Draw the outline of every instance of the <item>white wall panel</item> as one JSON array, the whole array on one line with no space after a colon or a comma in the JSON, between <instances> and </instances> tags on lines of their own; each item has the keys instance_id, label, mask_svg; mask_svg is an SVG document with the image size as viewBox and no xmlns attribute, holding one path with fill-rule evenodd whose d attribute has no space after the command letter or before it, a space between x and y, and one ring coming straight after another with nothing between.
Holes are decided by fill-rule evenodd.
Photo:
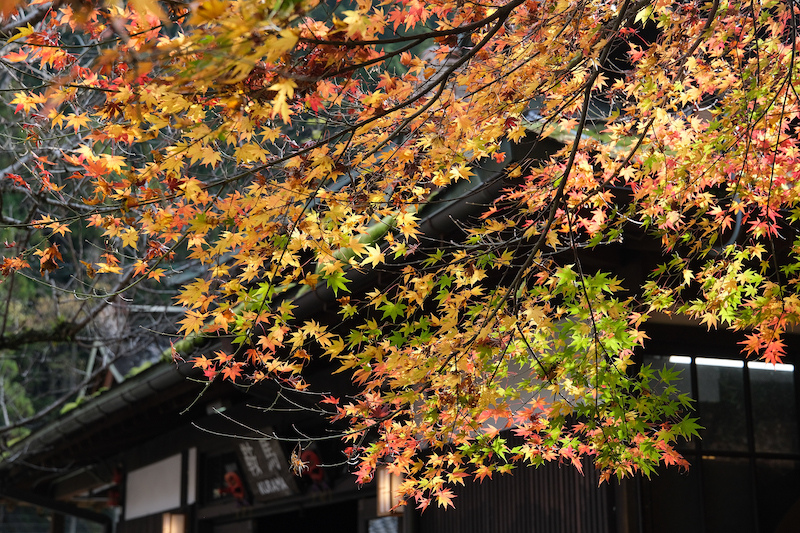
<instances>
[{"instance_id":1,"label":"white wall panel","mask_svg":"<svg viewBox=\"0 0 800 533\"><path fill-rule=\"evenodd\" d=\"M128 520L173 509L180 507L181 487L181 455L179 454L139 469L128 472L126 483L125 500L125 519Z\"/></svg>"}]
</instances>

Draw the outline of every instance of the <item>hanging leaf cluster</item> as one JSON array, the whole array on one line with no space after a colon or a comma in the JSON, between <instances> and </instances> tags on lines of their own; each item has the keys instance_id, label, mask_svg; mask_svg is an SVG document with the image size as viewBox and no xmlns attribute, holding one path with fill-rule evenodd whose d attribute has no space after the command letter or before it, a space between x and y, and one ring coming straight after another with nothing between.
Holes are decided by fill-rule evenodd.
<instances>
[{"instance_id":1,"label":"hanging leaf cluster","mask_svg":"<svg viewBox=\"0 0 800 533\"><path fill-rule=\"evenodd\" d=\"M651 472L659 465L688 465L675 449L677 440L698 434L688 398L677 393L675 373L635 363L634 352L647 340L643 327L651 317L683 314L708 326L742 331L742 353L778 363L785 356L784 335L799 319L798 160L797 9L793 1L519 0L419 0L331 2L312 0L200 0L188 3L147 0L103 4L37 1L3 7L14 29L3 48L4 63L16 82L6 99L23 133L30 164L1 178L9 189L40 201L39 214L31 221L42 241L5 250L0 273L48 276L64 264L58 241L79 226L97 230L97 252L84 257L84 293L98 295L121 275L127 282L119 291L181 275L179 265L201 265L174 299L187 310L179 322L183 334L231 338L234 348L198 356L193 363L210 380L222 379L248 386L268 379L290 390L310 390L303 370L318 359L351 377L357 393L319 399L333 421L346 426L347 453L360 482L368 482L379 464L405 476L401 496L421 507L452 505L452 485L509 472L519 464L568 463L581 470L588 458L604 479ZM641 281L585 265L585 258L605 247L619 247L626 237L651 242L659 258ZM339 317L334 321L295 316L299 299L315 292ZM445 236L426 225L436 210L469 205L470 215L445 214L454 227ZM490 200L472 200L486 181L505 180Z\"/></svg>"}]
</instances>

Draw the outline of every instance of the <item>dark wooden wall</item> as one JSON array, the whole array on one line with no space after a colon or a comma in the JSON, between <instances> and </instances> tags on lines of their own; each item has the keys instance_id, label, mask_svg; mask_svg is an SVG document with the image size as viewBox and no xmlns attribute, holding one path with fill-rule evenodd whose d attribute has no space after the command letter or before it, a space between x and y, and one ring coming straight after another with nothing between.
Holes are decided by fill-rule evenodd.
<instances>
[{"instance_id":1,"label":"dark wooden wall","mask_svg":"<svg viewBox=\"0 0 800 533\"><path fill-rule=\"evenodd\" d=\"M524 467L517 468L512 475L495 474L494 479L458 487L455 508L446 510L430 507L419 518L417 533L611 533L612 529L611 504L612 495L608 484L598 488L598 478L590 466L583 476L572 467L549 464L537 469Z\"/></svg>"}]
</instances>

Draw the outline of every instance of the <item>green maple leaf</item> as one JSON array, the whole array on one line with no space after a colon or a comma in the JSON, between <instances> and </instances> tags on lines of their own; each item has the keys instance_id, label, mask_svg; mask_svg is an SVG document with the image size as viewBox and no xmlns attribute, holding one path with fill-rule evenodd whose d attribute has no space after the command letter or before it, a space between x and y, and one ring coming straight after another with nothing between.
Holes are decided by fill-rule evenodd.
<instances>
[{"instance_id":1,"label":"green maple leaf","mask_svg":"<svg viewBox=\"0 0 800 533\"><path fill-rule=\"evenodd\" d=\"M325 278L326 283L329 288L334 292L334 295L338 296L338 291L342 290L346 292L350 292L346 285L351 281L345 275L343 271L338 271L331 274Z\"/></svg>"}]
</instances>

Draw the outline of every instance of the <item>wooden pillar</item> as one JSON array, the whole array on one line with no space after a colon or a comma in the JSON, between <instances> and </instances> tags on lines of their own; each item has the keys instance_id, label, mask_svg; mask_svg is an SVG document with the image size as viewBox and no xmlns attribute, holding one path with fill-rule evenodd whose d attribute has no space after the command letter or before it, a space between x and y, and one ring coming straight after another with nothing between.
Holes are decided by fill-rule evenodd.
<instances>
[{"instance_id":1,"label":"wooden pillar","mask_svg":"<svg viewBox=\"0 0 800 533\"><path fill-rule=\"evenodd\" d=\"M65 533L65 515L57 512L53 512L51 518L51 522L50 533Z\"/></svg>"}]
</instances>

